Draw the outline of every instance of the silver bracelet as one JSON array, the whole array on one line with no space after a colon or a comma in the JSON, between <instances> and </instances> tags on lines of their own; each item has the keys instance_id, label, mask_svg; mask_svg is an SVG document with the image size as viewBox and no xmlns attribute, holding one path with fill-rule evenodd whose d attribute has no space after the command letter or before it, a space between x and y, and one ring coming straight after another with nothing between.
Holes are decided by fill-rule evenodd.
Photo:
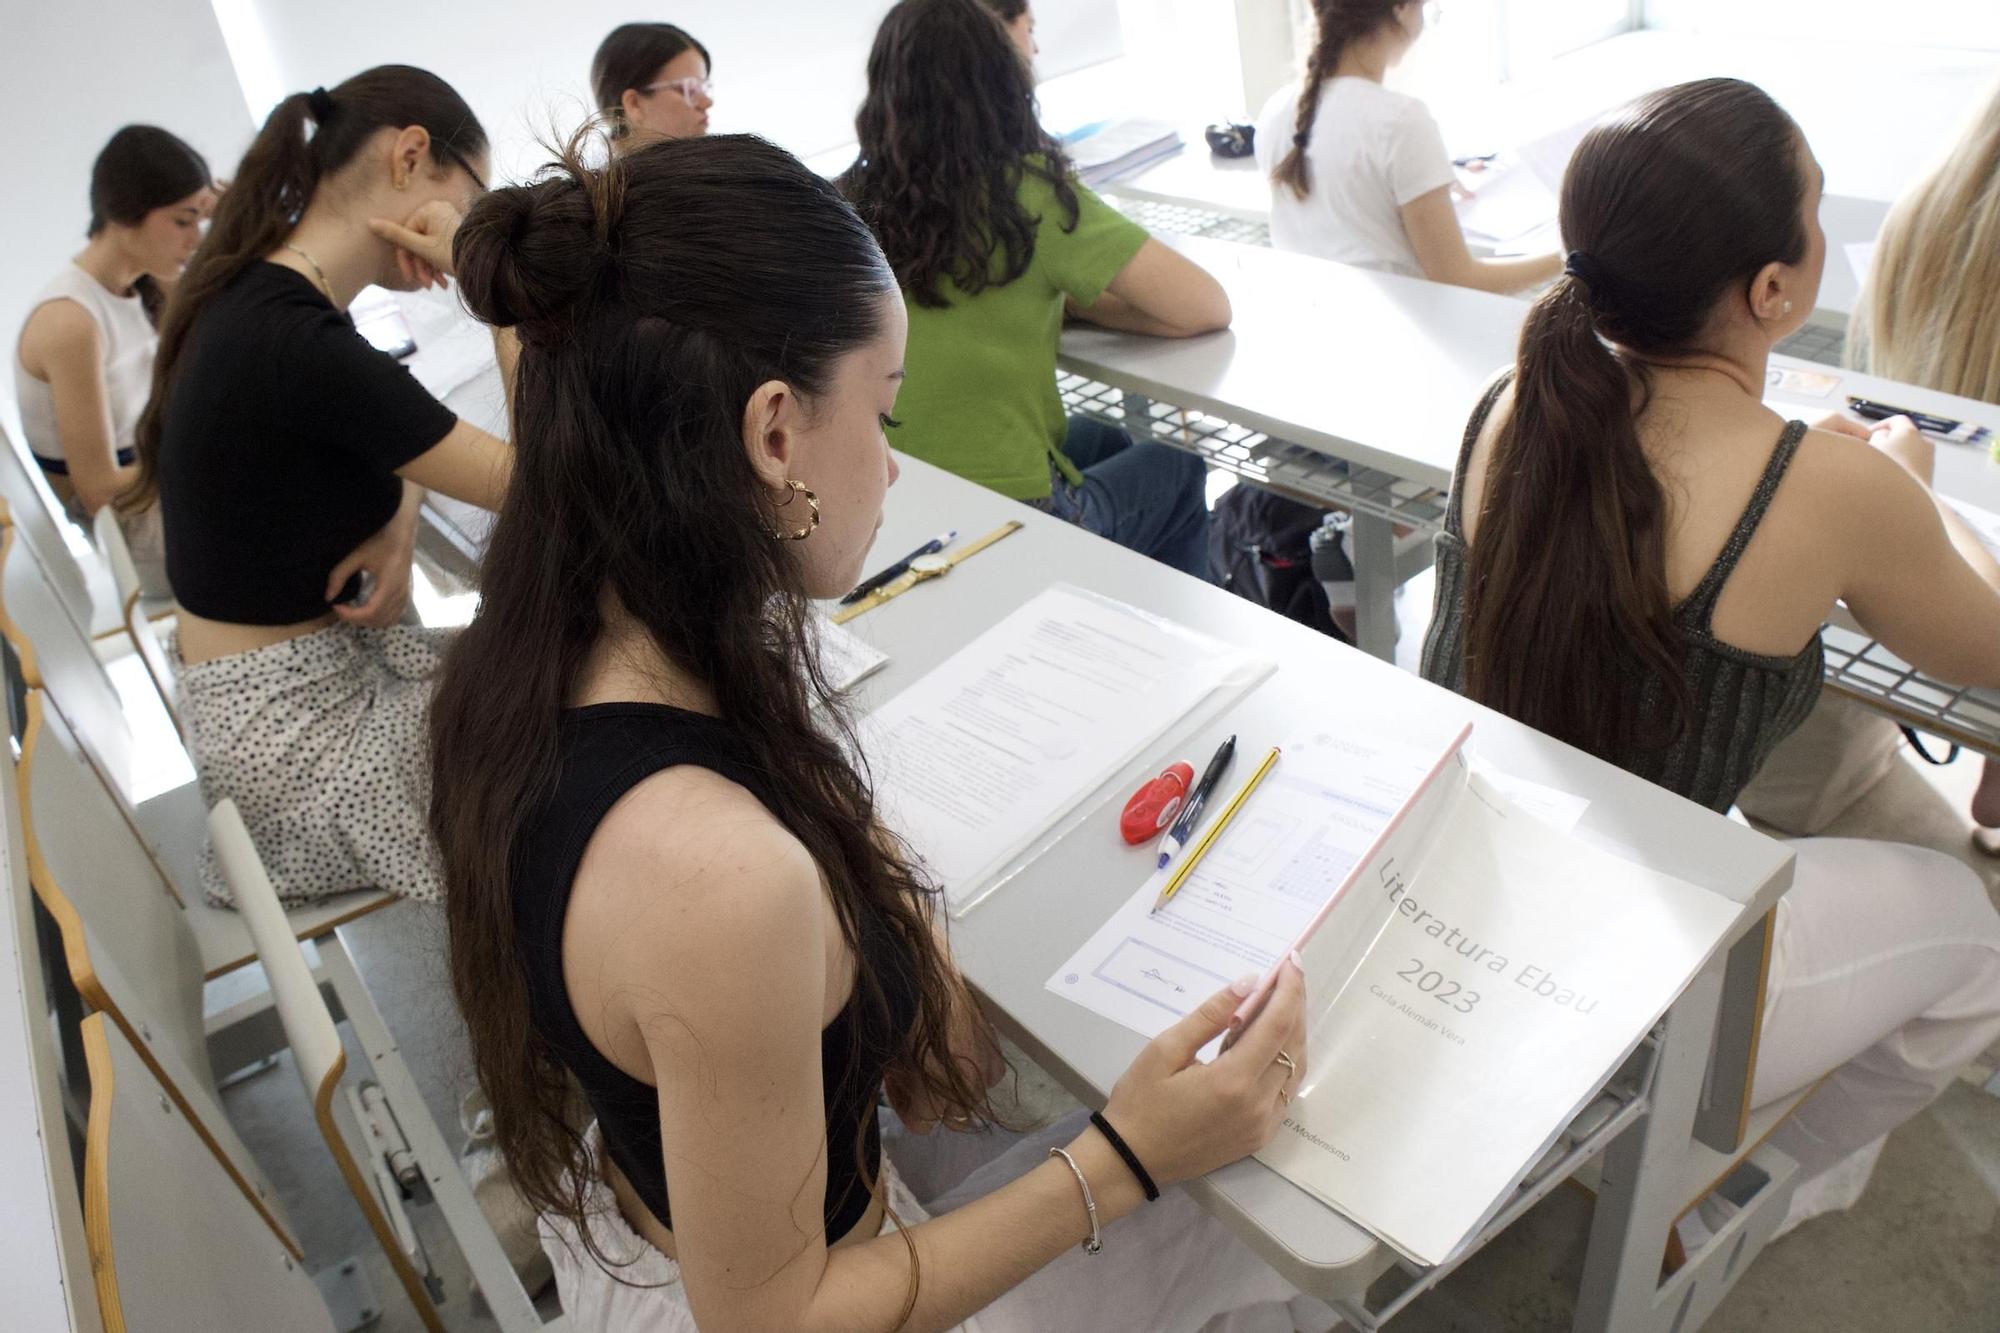
<instances>
[{"instance_id":1,"label":"silver bracelet","mask_svg":"<svg viewBox=\"0 0 2000 1333\"><path fill-rule=\"evenodd\" d=\"M1103 1249L1096 1206L1087 1180L1082 1170L1067 1151L1059 1147L1048 1150L1051 1157L1061 1157L1075 1177L1081 1191L1090 1224L1090 1236L1081 1244L1085 1254L1094 1255Z\"/></svg>"}]
</instances>

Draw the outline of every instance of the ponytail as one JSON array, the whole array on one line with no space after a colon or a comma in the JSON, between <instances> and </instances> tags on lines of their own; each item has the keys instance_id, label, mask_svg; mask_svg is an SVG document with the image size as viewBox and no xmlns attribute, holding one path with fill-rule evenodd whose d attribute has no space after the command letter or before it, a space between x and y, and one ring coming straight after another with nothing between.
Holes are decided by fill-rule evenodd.
<instances>
[{"instance_id":1,"label":"ponytail","mask_svg":"<svg viewBox=\"0 0 2000 1333\"><path fill-rule=\"evenodd\" d=\"M322 180L350 163L379 129L419 125L431 135L431 154L437 163L462 162L485 151L487 137L467 105L447 83L426 71L406 66L380 66L354 76L329 93L325 88L287 96L270 113L217 203L206 235L163 309L150 398L135 431L138 479L115 503L122 513L147 509L157 500L159 453L165 412L176 370L192 325L210 301L252 265L283 244L297 224Z\"/></svg>"},{"instance_id":2,"label":"ponytail","mask_svg":"<svg viewBox=\"0 0 2000 1333\"><path fill-rule=\"evenodd\" d=\"M1395 10L1406 0L1314 0L1316 34L1299 95L1291 146L1271 174L1272 183L1288 187L1300 201L1308 197L1311 188L1310 165L1306 154L1326 84L1333 76L1346 43L1361 38L1394 19Z\"/></svg>"},{"instance_id":3,"label":"ponytail","mask_svg":"<svg viewBox=\"0 0 2000 1333\"><path fill-rule=\"evenodd\" d=\"M1593 128L1579 144L1563 181L1559 225L1571 249L1563 275L1531 308L1519 340L1511 408L1495 437L1467 573L1462 681L1467 695L1541 731L1616 762L1684 735L1693 702L1681 666L1684 647L1666 579L1668 504L1637 433L1650 391L1648 360L1693 354L1724 303L1745 300L1752 280L1770 263L1798 265L1806 254L1804 146L1795 124L1764 92L1742 81L1714 78L1650 93Z\"/></svg>"},{"instance_id":4,"label":"ponytail","mask_svg":"<svg viewBox=\"0 0 2000 1333\"><path fill-rule=\"evenodd\" d=\"M1684 728L1691 701L1679 669L1681 648L1666 582L1666 502L1638 439L1633 394L1647 391L1644 367L1624 361L1596 333L1592 290L1572 267L1531 309L1520 337L1511 409L1494 443L1470 564L1465 609L1465 691L1470 697L1548 734L1602 756L1672 738ZM1662 709L1646 717L1622 691L1578 687L1579 682L1660 681Z\"/></svg>"}]
</instances>

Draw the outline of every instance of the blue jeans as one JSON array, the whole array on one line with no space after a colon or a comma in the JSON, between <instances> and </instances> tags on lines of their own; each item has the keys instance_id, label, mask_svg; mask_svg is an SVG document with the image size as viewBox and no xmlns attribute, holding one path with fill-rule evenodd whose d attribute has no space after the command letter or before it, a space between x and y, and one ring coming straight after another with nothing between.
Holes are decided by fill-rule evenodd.
<instances>
[{"instance_id":1,"label":"blue jeans","mask_svg":"<svg viewBox=\"0 0 2000 1333\"><path fill-rule=\"evenodd\" d=\"M1053 488L1046 509L1056 516L1202 580L1209 581L1208 536L1209 515L1205 492L1205 464L1194 454L1152 443L1134 443L1124 430L1078 415L1069 419L1064 451L1083 475L1082 486L1072 486L1052 467Z\"/></svg>"}]
</instances>

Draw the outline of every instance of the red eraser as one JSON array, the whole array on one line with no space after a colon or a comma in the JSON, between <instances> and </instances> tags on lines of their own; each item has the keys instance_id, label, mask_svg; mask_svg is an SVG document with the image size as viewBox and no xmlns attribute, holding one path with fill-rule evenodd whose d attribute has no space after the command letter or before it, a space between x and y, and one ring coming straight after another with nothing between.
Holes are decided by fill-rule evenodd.
<instances>
[{"instance_id":1,"label":"red eraser","mask_svg":"<svg viewBox=\"0 0 2000 1333\"><path fill-rule=\"evenodd\" d=\"M1162 836L1182 806L1194 780L1194 771L1187 762L1178 762L1142 786L1127 803L1121 815L1120 826L1121 835L1128 844L1137 845Z\"/></svg>"}]
</instances>

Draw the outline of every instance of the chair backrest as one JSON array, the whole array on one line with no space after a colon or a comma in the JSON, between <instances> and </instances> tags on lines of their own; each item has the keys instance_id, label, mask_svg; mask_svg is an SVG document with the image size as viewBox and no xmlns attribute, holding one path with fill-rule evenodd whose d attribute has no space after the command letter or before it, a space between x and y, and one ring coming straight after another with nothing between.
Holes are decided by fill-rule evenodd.
<instances>
[{"instance_id":1,"label":"chair backrest","mask_svg":"<svg viewBox=\"0 0 2000 1333\"><path fill-rule=\"evenodd\" d=\"M130 641L185 746L190 742L174 697L174 670L155 623L146 612L140 578L114 510L108 506L101 508L92 523L100 550L104 553L116 583L124 628Z\"/></svg>"},{"instance_id":2,"label":"chair backrest","mask_svg":"<svg viewBox=\"0 0 2000 1333\"><path fill-rule=\"evenodd\" d=\"M66 616L86 639L116 623L111 613L115 595L109 573L97 560L86 564L71 550L66 533L71 524L26 451L0 428L0 494L13 512L13 521L21 527L38 561L47 569Z\"/></svg>"},{"instance_id":3,"label":"chair backrest","mask_svg":"<svg viewBox=\"0 0 2000 1333\"><path fill-rule=\"evenodd\" d=\"M86 742L92 759L123 794L134 790L135 750L131 729L115 687L88 639L65 616L43 570L24 541L19 524L0 525L0 631L12 649L27 689L46 689Z\"/></svg>"},{"instance_id":4,"label":"chair backrest","mask_svg":"<svg viewBox=\"0 0 2000 1333\"><path fill-rule=\"evenodd\" d=\"M442 1333L443 1325L420 1275L404 1250L384 1207L400 1207L376 1193L376 1173L366 1168L374 1151L339 1092L346 1070L345 1051L332 1017L235 802L225 798L210 812L209 827L216 858L256 946L285 1035L321 1133L350 1190L426 1328Z\"/></svg>"},{"instance_id":5,"label":"chair backrest","mask_svg":"<svg viewBox=\"0 0 2000 1333\"><path fill-rule=\"evenodd\" d=\"M47 706L41 691L30 692L19 770L20 799L29 877L35 893L59 927L66 965L85 1004L108 1015L127 1036L181 1109L275 1231L289 1239L293 1233L278 1211L277 1196L221 1109L206 1045L203 969L194 937L163 876L78 745L62 715Z\"/></svg>"},{"instance_id":6,"label":"chair backrest","mask_svg":"<svg viewBox=\"0 0 2000 1333\"><path fill-rule=\"evenodd\" d=\"M121 1030L100 1013L85 1019L82 1036L92 1089L85 1153L85 1208L98 1299L106 1333L146 1330L279 1329L331 1333L336 1327L320 1291L286 1243L247 1202Z\"/></svg>"}]
</instances>

